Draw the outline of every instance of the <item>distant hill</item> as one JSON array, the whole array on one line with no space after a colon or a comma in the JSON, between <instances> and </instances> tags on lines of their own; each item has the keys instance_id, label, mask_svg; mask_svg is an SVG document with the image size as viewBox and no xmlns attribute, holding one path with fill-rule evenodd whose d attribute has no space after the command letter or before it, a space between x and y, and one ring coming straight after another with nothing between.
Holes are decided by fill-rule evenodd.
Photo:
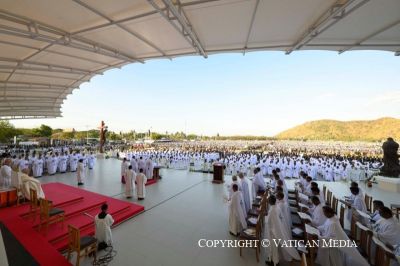
<instances>
[{"instance_id":1,"label":"distant hill","mask_svg":"<svg viewBox=\"0 0 400 266\"><path fill-rule=\"evenodd\" d=\"M357 140L372 141L377 141L385 139L390 136L391 137L398 141L400 140L400 119L390 118L381 118L376 120L354 121L319 120L315 121L307 122L303 124L279 133L275 138L282 139L294 139L298 140L302 139L307 140L334 140L353 141Z\"/></svg>"}]
</instances>

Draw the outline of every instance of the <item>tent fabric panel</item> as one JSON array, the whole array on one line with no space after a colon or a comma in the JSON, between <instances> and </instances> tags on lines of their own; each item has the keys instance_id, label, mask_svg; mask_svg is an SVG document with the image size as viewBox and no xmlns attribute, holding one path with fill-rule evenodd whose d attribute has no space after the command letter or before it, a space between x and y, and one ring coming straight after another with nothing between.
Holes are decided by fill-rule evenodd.
<instances>
[{"instance_id":1,"label":"tent fabric panel","mask_svg":"<svg viewBox=\"0 0 400 266\"><path fill-rule=\"evenodd\" d=\"M250 45L263 45L294 44L319 18L325 12L336 2L332 0L305 0L301 1L283 0L279 1L269 0L264 0L259 3L253 27L249 41Z\"/></svg>"},{"instance_id":2,"label":"tent fabric panel","mask_svg":"<svg viewBox=\"0 0 400 266\"><path fill-rule=\"evenodd\" d=\"M360 8L340 20L332 27L328 30L320 34L315 40L316 42L321 41L333 43L337 43L348 42L355 43L373 33L400 19L400 1L396 0L376 0L372 1L369 1ZM397 40L400 40L399 35L397 35Z\"/></svg>"},{"instance_id":3,"label":"tent fabric panel","mask_svg":"<svg viewBox=\"0 0 400 266\"><path fill-rule=\"evenodd\" d=\"M231 46L229 47L239 46L243 47L246 40L248 30L250 26L252 14L255 5L255 1L239 1L232 4L216 4L211 8L195 6L185 8L186 13L189 20L192 24L201 42L206 48L213 47L222 47ZM229 14L229 16L225 16L225 14Z\"/></svg>"},{"instance_id":4,"label":"tent fabric panel","mask_svg":"<svg viewBox=\"0 0 400 266\"><path fill-rule=\"evenodd\" d=\"M164 18L158 14L154 15L121 24L145 37L150 40L161 49L166 52L179 51L180 49L184 50L192 47L182 35Z\"/></svg>"},{"instance_id":5,"label":"tent fabric panel","mask_svg":"<svg viewBox=\"0 0 400 266\"><path fill-rule=\"evenodd\" d=\"M134 36L127 32L121 29L116 26L108 27L79 35L96 42L100 42L117 49L123 51L128 54L132 56L137 57L146 54L153 53L153 54L157 51L143 42L139 40Z\"/></svg>"},{"instance_id":6,"label":"tent fabric panel","mask_svg":"<svg viewBox=\"0 0 400 266\"><path fill-rule=\"evenodd\" d=\"M56 64L72 68L78 68L83 69L89 71L95 71L95 70L104 66L104 64L77 58L66 55L55 54L50 52L46 52L46 50L31 58L30 61L48 64Z\"/></svg>"}]
</instances>

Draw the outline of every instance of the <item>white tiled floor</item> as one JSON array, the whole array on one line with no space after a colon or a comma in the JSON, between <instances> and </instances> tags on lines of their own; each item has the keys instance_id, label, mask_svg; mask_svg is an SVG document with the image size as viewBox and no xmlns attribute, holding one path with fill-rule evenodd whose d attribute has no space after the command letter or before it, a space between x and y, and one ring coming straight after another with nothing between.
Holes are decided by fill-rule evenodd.
<instances>
[{"instance_id":1,"label":"white tiled floor","mask_svg":"<svg viewBox=\"0 0 400 266\"><path fill-rule=\"evenodd\" d=\"M204 266L223 265L265 265L263 254L258 264L255 258L255 251L250 249L244 250L243 258L239 256L239 250L235 248L198 248L198 239L234 239L228 232L228 217L227 206L223 201L224 185L216 185L211 183L211 175L177 170L161 169L162 180L156 184L147 187L147 196L145 200L137 203L145 206L146 211L113 229L114 248L119 253L109 265L149 265L153 266L182 265ZM123 193L123 187L120 182L120 161L113 159L99 160L94 170L89 173L85 180L84 190L85 189L125 200ZM377 188L367 189L361 185L366 193L382 200L386 203L399 203L398 194L394 193L384 193ZM75 173L67 173L39 179L44 183L57 181L76 186L76 178ZM348 183L343 182L329 183L323 182L339 197L349 194ZM83 265L90 265L89 261L85 258ZM288 180L289 187L293 185L293 180ZM231 178L226 177L227 184Z\"/></svg>"}]
</instances>

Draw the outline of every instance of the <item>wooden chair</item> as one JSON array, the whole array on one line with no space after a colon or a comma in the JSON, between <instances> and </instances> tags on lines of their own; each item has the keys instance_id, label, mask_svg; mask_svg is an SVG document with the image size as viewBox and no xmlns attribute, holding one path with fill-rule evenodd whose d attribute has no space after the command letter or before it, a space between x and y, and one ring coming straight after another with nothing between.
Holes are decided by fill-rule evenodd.
<instances>
[{"instance_id":1,"label":"wooden chair","mask_svg":"<svg viewBox=\"0 0 400 266\"><path fill-rule=\"evenodd\" d=\"M51 202L48 200L44 199L40 199L40 215L39 232L41 229L41 227L44 223L45 227L45 233L47 233L48 227L49 224L61 221L62 223L62 227L64 226L65 214L64 210L57 208L52 208L51 206Z\"/></svg>"},{"instance_id":2,"label":"wooden chair","mask_svg":"<svg viewBox=\"0 0 400 266\"><path fill-rule=\"evenodd\" d=\"M86 236L80 237L80 233L79 229L76 228L71 225L68 225L68 247L67 260L69 261L72 253L75 252L77 253L76 257L76 261L75 266L79 266L81 257L86 256L90 254L93 254L94 258L95 261L96 259L97 241L95 237L90 236ZM84 251L84 253L82 256L82 251Z\"/></svg>"},{"instance_id":3,"label":"wooden chair","mask_svg":"<svg viewBox=\"0 0 400 266\"><path fill-rule=\"evenodd\" d=\"M350 233L349 237L353 240L355 240L358 245L359 243L357 241L357 229L356 224L358 221L359 216L358 216L356 211L353 207L352 209L348 210L352 212L352 215L350 229Z\"/></svg>"},{"instance_id":4,"label":"wooden chair","mask_svg":"<svg viewBox=\"0 0 400 266\"><path fill-rule=\"evenodd\" d=\"M344 224L345 208L343 204L341 204L340 207L339 217L339 221L340 223L342 228L344 229Z\"/></svg>"},{"instance_id":5,"label":"wooden chair","mask_svg":"<svg viewBox=\"0 0 400 266\"><path fill-rule=\"evenodd\" d=\"M37 191L31 188L30 189L30 207L29 216L33 216L33 221L37 220L36 219L36 214L39 209L40 211L40 204L38 200L37 193Z\"/></svg>"},{"instance_id":6,"label":"wooden chair","mask_svg":"<svg viewBox=\"0 0 400 266\"><path fill-rule=\"evenodd\" d=\"M314 262L317 255L318 248L316 246L312 245L310 245L307 249L307 255L309 263L310 266L314 266ZM317 241L318 240L318 236L317 235L309 234L306 232L305 233L306 242L307 240L309 243L313 243L313 241Z\"/></svg>"},{"instance_id":7,"label":"wooden chair","mask_svg":"<svg viewBox=\"0 0 400 266\"><path fill-rule=\"evenodd\" d=\"M367 196L369 195L365 194L365 198L364 198L366 206L368 212L372 212L372 203L373 201L372 196Z\"/></svg>"},{"instance_id":8,"label":"wooden chair","mask_svg":"<svg viewBox=\"0 0 400 266\"><path fill-rule=\"evenodd\" d=\"M288 200L293 200L297 199L297 195L298 193L297 189L289 191L288 192Z\"/></svg>"},{"instance_id":9,"label":"wooden chair","mask_svg":"<svg viewBox=\"0 0 400 266\"><path fill-rule=\"evenodd\" d=\"M262 226L264 218L265 213L260 213L259 217L258 218L257 223L255 228L248 228L250 229L252 233L251 234L247 233L249 231L243 230L240 234L239 239L242 240L259 240L258 243L260 243L262 232ZM250 248L255 248L256 252L256 257L258 263L259 261L259 256L261 248L260 249L260 244L259 244L256 246ZM242 256L242 248L240 245L240 256Z\"/></svg>"},{"instance_id":10,"label":"wooden chair","mask_svg":"<svg viewBox=\"0 0 400 266\"><path fill-rule=\"evenodd\" d=\"M292 222L291 226L297 228L295 227L303 229L304 225L301 220L301 219L298 214L298 212L307 212L309 208L307 207L301 207L305 205L306 204L301 203L300 200L299 194L297 192L296 196L296 200L289 201L289 206L291 214ZM293 236L297 238L303 238L303 233L299 234L295 233Z\"/></svg>"},{"instance_id":11,"label":"wooden chair","mask_svg":"<svg viewBox=\"0 0 400 266\"><path fill-rule=\"evenodd\" d=\"M261 205L262 200L267 197L268 193L266 190L262 196L260 196L253 201L252 206L254 208L259 208Z\"/></svg>"},{"instance_id":12,"label":"wooden chair","mask_svg":"<svg viewBox=\"0 0 400 266\"><path fill-rule=\"evenodd\" d=\"M375 266L389 266L393 258L395 261L395 256L392 251L388 249L385 245L385 244L375 237L372 237L372 241L375 245L376 246L375 261Z\"/></svg>"},{"instance_id":13,"label":"wooden chair","mask_svg":"<svg viewBox=\"0 0 400 266\"><path fill-rule=\"evenodd\" d=\"M291 232L292 236L293 239L298 240L302 240L306 241L305 226L307 224L311 224L309 223L313 222L308 219L303 219L297 212L296 216L299 218L300 222L301 223L298 223L292 222L294 227ZM293 215L292 218L293 220Z\"/></svg>"},{"instance_id":14,"label":"wooden chair","mask_svg":"<svg viewBox=\"0 0 400 266\"><path fill-rule=\"evenodd\" d=\"M356 222L356 226L357 230L360 234L359 235L359 244L358 249L359 247L360 254L367 258L368 262L371 264L370 258L371 252L371 237L369 233L370 230L359 222Z\"/></svg>"},{"instance_id":15,"label":"wooden chair","mask_svg":"<svg viewBox=\"0 0 400 266\"><path fill-rule=\"evenodd\" d=\"M248 211L248 216L254 217L258 217L263 209L265 214L265 211L267 203L267 192L263 194L259 207L254 207Z\"/></svg>"},{"instance_id":16,"label":"wooden chair","mask_svg":"<svg viewBox=\"0 0 400 266\"><path fill-rule=\"evenodd\" d=\"M334 196L332 196L331 205L332 209L334 210L335 214L337 214L338 202L339 202L337 198Z\"/></svg>"},{"instance_id":17,"label":"wooden chair","mask_svg":"<svg viewBox=\"0 0 400 266\"><path fill-rule=\"evenodd\" d=\"M307 263L307 259L305 253L302 253L301 257L301 261L300 265L303 266L307 266L308 264Z\"/></svg>"},{"instance_id":18,"label":"wooden chair","mask_svg":"<svg viewBox=\"0 0 400 266\"><path fill-rule=\"evenodd\" d=\"M294 195L293 197L288 199L288 203L291 210L295 213L298 211L299 211L299 207L298 203L300 202L299 196L299 192L300 191L296 190Z\"/></svg>"},{"instance_id":19,"label":"wooden chair","mask_svg":"<svg viewBox=\"0 0 400 266\"><path fill-rule=\"evenodd\" d=\"M25 197L22 190L22 183L21 176L17 167L16 169L13 168L11 176L11 186L17 189L17 199L16 203L18 207L20 203L20 201L25 202Z\"/></svg>"},{"instance_id":20,"label":"wooden chair","mask_svg":"<svg viewBox=\"0 0 400 266\"><path fill-rule=\"evenodd\" d=\"M327 192L326 196L327 194L326 199L326 205L331 206L332 196L332 192L329 190L327 190Z\"/></svg>"}]
</instances>

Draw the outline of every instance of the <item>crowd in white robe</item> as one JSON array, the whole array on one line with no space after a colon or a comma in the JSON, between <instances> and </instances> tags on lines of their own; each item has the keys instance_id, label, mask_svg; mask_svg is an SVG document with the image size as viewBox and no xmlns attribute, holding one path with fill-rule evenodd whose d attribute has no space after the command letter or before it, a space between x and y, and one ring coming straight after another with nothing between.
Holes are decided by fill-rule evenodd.
<instances>
[{"instance_id":1,"label":"crowd in white robe","mask_svg":"<svg viewBox=\"0 0 400 266\"><path fill-rule=\"evenodd\" d=\"M91 152L88 154L84 152L78 151L73 151L73 152L58 150L54 150L45 154L33 152L25 155L15 155L9 158L11 161L11 166L16 168L20 170L28 169L30 174L34 177L38 178L44 175L53 175L57 173L76 172L78 167L78 163L81 158L83 161L84 167L89 169L93 169L96 161L96 156Z\"/></svg>"},{"instance_id":2,"label":"crowd in white robe","mask_svg":"<svg viewBox=\"0 0 400 266\"><path fill-rule=\"evenodd\" d=\"M289 155L282 155L278 153L254 153L250 152L242 153L203 152L189 151L184 151L173 149L155 149L151 150L141 150L139 151L131 150L123 152L115 152L121 158L125 158L129 161L133 158L150 158L153 162L161 167L184 170L207 172L212 172L213 168L213 164L217 162L225 164L225 175L237 175L242 172L248 177L253 176L254 169L258 167L261 169L261 174L265 176L272 176L272 170L277 168L281 169L279 175L290 178L298 178L301 171L305 172L315 180L337 181L346 180L360 181L370 177L378 173L382 165L379 160L369 159L354 159L342 157L317 156Z\"/></svg>"}]
</instances>

